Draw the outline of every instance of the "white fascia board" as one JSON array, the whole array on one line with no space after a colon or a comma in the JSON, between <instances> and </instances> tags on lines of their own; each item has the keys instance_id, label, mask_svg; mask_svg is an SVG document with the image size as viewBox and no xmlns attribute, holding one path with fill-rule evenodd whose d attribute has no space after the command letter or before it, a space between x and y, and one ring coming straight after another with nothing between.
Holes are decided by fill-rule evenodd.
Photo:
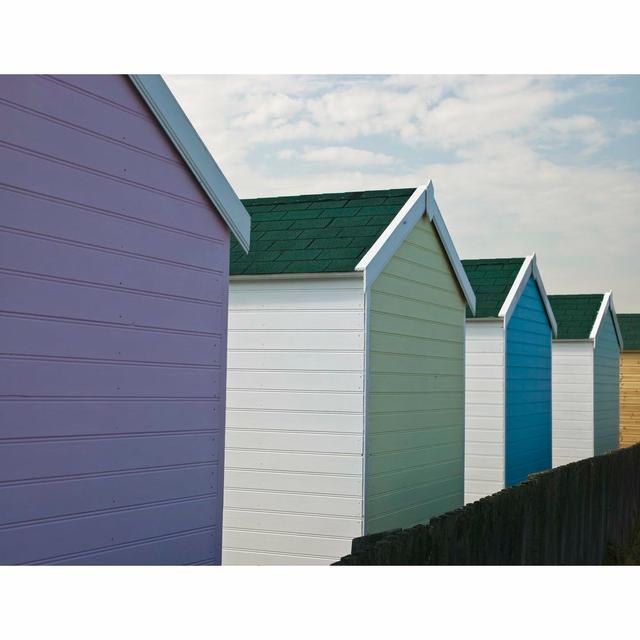
<instances>
[{"instance_id":1,"label":"white fascia board","mask_svg":"<svg viewBox=\"0 0 640 640\"><path fill-rule=\"evenodd\" d=\"M524 289L532 272L533 257L535 256L531 255L526 257L502 306L498 314L504 320L505 328L517 304L518 300Z\"/></svg>"},{"instance_id":2,"label":"white fascia board","mask_svg":"<svg viewBox=\"0 0 640 640\"><path fill-rule=\"evenodd\" d=\"M615 310L612 291L610 291L610 307L615 330L617 335L618 340L620 349L620 351L624 351L624 347L622 333L618 323L617 314Z\"/></svg>"},{"instance_id":3,"label":"white fascia board","mask_svg":"<svg viewBox=\"0 0 640 640\"><path fill-rule=\"evenodd\" d=\"M351 279L360 280L364 277L362 273L350 272L312 272L308 273L248 274L229 275L230 282L239 281L243 281L290 280L312 280L329 279L333 278L338 279Z\"/></svg>"},{"instance_id":4,"label":"white fascia board","mask_svg":"<svg viewBox=\"0 0 640 640\"><path fill-rule=\"evenodd\" d=\"M504 322L502 318L490 317L465 317L465 325L470 324L495 324L504 327Z\"/></svg>"},{"instance_id":5,"label":"white fascia board","mask_svg":"<svg viewBox=\"0 0 640 640\"><path fill-rule=\"evenodd\" d=\"M557 336L557 323L545 288L537 264L534 252L533 257L533 267L532 267L534 279L538 287L553 333L553 337Z\"/></svg>"},{"instance_id":6,"label":"white fascia board","mask_svg":"<svg viewBox=\"0 0 640 640\"><path fill-rule=\"evenodd\" d=\"M617 338L621 352L623 349L623 341L621 331L618 322L613 302L612 291L611 289L603 295L603 299L590 334L589 338L595 342L597 339L597 335L607 313L610 309Z\"/></svg>"},{"instance_id":7,"label":"white fascia board","mask_svg":"<svg viewBox=\"0 0 640 640\"><path fill-rule=\"evenodd\" d=\"M534 253L526 257L502 306L498 315L504 319L505 327L508 323L527 284L530 277L532 276L538 288L550 324L552 328L553 337L557 337L557 325L537 264L536 255Z\"/></svg>"},{"instance_id":8,"label":"white fascia board","mask_svg":"<svg viewBox=\"0 0 640 640\"><path fill-rule=\"evenodd\" d=\"M589 340L595 340L609 305L609 298L610 296L610 291L603 295L600 307L597 314L589 336Z\"/></svg>"},{"instance_id":9,"label":"white fascia board","mask_svg":"<svg viewBox=\"0 0 640 640\"><path fill-rule=\"evenodd\" d=\"M426 191L426 208L430 221L432 221L443 245L462 291L468 305L474 315L476 311L476 297L463 265L456 250L441 213L435 199L433 183L429 181Z\"/></svg>"},{"instance_id":10,"label":"white fascia board","mask_svg":"<svg viewBox=\"0 0 640 640\"><path fill-rule=\"evenodd\" d=\"M415 190L390 223L355 267L355 272L366 272L367 288L370 288L379 275L413 229L415 225L426 211L426 186L420 186Z\"/></svg>"},{"instance_id":11,"label":"white fascia board","mask_svg":"<svg viewBox=\"0 0 640 640\"><path fill-rule=\"evenodd\" d=\"M174 96L160 75L129 75L130 79L174 145L209 198L245 251L249 251L251 221L250 216Z\"/></svg>"}]
</instances>

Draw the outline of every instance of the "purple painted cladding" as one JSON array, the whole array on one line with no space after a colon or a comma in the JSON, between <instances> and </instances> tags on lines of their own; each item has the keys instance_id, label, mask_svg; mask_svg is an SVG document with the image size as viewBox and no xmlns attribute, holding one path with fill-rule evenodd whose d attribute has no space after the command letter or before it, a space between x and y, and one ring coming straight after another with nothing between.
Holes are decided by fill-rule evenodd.
<instances>
[{"instance_id":1,"label":"purple painted cladding","mask_svg":"<svg viewBox=\"0 0 640 640\"><path fill-rule=\"evenodd\" d=\"M127 77L123 76L0 76L0 405L0 564L218 564L221 552L229 242L229 230Z\"/></svg>"}]
</instances>

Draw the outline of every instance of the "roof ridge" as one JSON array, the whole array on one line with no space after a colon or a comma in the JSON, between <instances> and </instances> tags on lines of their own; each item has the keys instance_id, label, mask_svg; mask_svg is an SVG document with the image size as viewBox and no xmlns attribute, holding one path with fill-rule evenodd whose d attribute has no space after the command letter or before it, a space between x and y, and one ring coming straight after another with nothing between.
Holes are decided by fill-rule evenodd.
<instances>
[{"instance_id":1,"label":"roof ridge","mask_svg":"<svg viewBox=\"0 0 640 640\"><path fill-rule=\"evenodd\" d=\"M285 199L320 198L330 199L333 197L343 197L350 196L352 197L366 193L379 194L386 194L393 193L401 196L405 192L414 192L417 187L403 187L401 188L377 189L366 189L330 192L305 193L276 195L272 196L262 196L250 198L241 198L242 202L247 204Z\"/></svg>"},{"instance_id":2,"label":"roof ridge","mask_svg":"<svg viewBox=\"0 0 640 640\"><path fill-rule=\"evenodd\" d=\"M513 256L511 257L507 257L485 258L474 258L460 260L464 263L475 262L503 261L523 261L527 256Z\"/></svg>"},{"instance_id":3,"label":"roof ridge","mask_svg":"<svg viewBox=\"0 0 640 640\"><path fill-rule=\"evenodd\" d=\"M603 297L607 293L588 293L584 294L583 293L579 294L549 294L548 297L561 298L568 298L589 297Z\"/></svg>"}]
</instances>

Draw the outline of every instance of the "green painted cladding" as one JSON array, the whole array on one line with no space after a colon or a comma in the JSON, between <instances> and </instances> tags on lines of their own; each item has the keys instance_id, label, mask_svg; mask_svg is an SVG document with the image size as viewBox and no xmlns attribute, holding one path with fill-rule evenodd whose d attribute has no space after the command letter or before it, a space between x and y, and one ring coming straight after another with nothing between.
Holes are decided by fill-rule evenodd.
<instances>
[{"instance_id":1,"label":"green painted cladding","mask_svg":"<svg viewBox=\"0 0 640 640\"><path fill-rule=\"evenodd\" d=\"M594 454L599 455L618 448L619 444L619 364L620 352L611 312L608 311L597 334L594 356L594 403L595 407L594 416Z\"/></svg>"},{"instance_id":2,"label":"green painted cladding","mask_svg":"<svg viewBox=\"0 0 640 640\"><path fill-rule=\"evenodd\" d=\"M373 284L370 294L369 323L369 372L367 392L366 473L366 533L372 533L395 527L407 527L463 505L464 497L464 339L465 301L432 223L422 218Z\"/></svg>"}]
</instances>

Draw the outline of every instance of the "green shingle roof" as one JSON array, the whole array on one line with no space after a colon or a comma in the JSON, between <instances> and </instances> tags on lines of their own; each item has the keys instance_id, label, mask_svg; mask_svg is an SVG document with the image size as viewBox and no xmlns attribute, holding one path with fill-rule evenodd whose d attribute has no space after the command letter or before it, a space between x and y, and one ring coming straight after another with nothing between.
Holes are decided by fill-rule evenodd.
<instances>
[{"instance_id":1,"label":"green shingle roof","mask_svg":"<svg viewBox=\"0 0 640 640\"><path fill-rule=\"evenodd\" d=\"M485 318L497 316L512 286L525 258L494 258L492 259L483 259L461 260L468 278L476 295L476 312L475 317L467 306L466 312L467 317Z\"/></svg>"},{"instance_id":2,"label":"green shingle roof","mask_svg":"<svg viewBox=\"0 0 640 640\"><path fill-rule=\"evenodd\" d=\"M231 243L230 275L245 275L352 271L406 202L416 188L398 189L246 199L242 201L250 215L252 223L250 251L247 255L233 237Z\"/></svg>"},{"instance_id":3,"label":"green shingle roof","mask_svg":"<svg viewBox=\"0 0 640 640\"><path fill-rule=\"evenodd\" d=\"M548 296L557 324L558 332L557 339L585 339L589 337L603 299L603 294L576 294L574 295L552 295Z\"/></svg>"},{"instance_id":4,"label":"green shingle roof","mask_svg":"<svg viewBox=\"0 0 640 640\"><path fill-rule=\"evenodd\" d=\"M616 314L622 335L624 350L640 350L640 314Z\"/></svg>"}]
</instances>

